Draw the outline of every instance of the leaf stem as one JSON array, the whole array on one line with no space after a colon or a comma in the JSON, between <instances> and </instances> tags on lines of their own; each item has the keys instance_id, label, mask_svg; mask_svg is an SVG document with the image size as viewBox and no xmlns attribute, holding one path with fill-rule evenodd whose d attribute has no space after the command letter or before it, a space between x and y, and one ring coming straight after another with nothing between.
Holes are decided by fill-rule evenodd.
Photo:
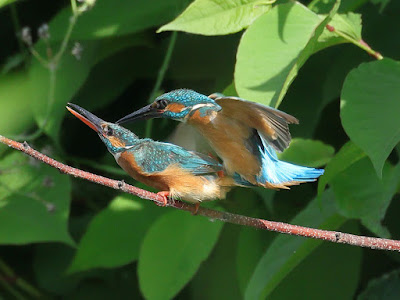
<instances>
[{"instance_id":1,"label":"leaf stem","mask_svg":"<svg viewBox=\"0 0 400 300\"><path fill-rule=\"evenodd\" d=\"M167 51L162 64L158 73L158 75L154 86L148 100L148 104L154 101L155 96L158 92L163 81L164 80L165 74L168 68L176 42L178 33L175 31L173 32L172 32ZM149 119L151 120L148 120L146 125L145 136L150 138L152 129L153 119Z\"/></svg>"},{"instance_id":2,"label":"leaf stem","mask_svg":"<svg viewBox=\"0 0 400 300\"><path fill-rule=\"evenodd\" d=\"M177 200L169 200L166 205L163 200L165 199L162 195L150 192L125 183L126 182L111 179L68 166L57 161L31 148L26 142L21 143L11 140L0 135L0 142L25 153L57 169L61 172L122 191L142 198L156 202L160 206L167 206L186 211L213 219L220 220L224 222L287 234L317 239L338 243L383 250L400 251L400 241L380 238L361 236L334 231L323 230L294 225L286 223L270 221L226 212L209 209L190 204Z\"/></svg>"},{"instance_id":3,"label":"leaf stem","mask_svg":"<svg viewBox=\"0 0 400 300\"><path fill-rule=\"evenodd\" d=\"M362 49L372 56L378 60L382 60L383 56L378 52L372 49L366 42L361 39L362 40L357 40L345 33L335 29L332 25L327 25L326 28L330 31L335 33L346 40Z\"/></svg>"}]
</instances>

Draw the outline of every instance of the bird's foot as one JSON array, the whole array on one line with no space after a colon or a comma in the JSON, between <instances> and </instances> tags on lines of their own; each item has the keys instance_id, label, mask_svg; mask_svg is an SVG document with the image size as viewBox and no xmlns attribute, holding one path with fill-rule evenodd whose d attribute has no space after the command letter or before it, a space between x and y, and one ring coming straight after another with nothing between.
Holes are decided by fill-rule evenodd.
<instances>
[{"instance_id":1,"label":"bird's foot","mask_svg":"<svg viewBox=\"0 0 400 300\"><path fill-rule=\"evenodd\" d=\"M217 172L217 176L220 178L224 178L226 175L224 171L222 170L221 170Z\"/></svg>"},{"instance_id":2,"label":"bird's foot","mask_svg":"<svg viewBox=\"0 0 400 300\"><path fill-rule=\"evenodd\" d=\"M170 197L169 199L170 193L169 191L161 191L156 194L161 196L162 198L163 196L163 202L161 203L157 201L156 202L155 201L156 205L164 207L168 205L167 204L172 200L173 201Z\"/></svg>"},{"instance_id":3,"label":"bird's foot","mask_svg":"<svg viewBox=\"0 0 400 300\"><path fill-rule=\"evenodd\" d=\"M198 202L194 204L194 208L195 206L193 213L192 211L192 215L197 215L200 205L201 202Z\"/></svg>"}]
</instances>

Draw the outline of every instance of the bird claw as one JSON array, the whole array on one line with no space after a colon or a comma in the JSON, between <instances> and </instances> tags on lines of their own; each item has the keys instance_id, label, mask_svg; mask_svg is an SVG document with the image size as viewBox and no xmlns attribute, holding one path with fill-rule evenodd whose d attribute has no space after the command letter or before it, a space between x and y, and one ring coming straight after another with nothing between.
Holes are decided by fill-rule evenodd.
<instances>
[{"instance_id":1,"label":"bird claw","mask_svg":"<svg viewBox=\"0 0 400 300\"><path fill-rule=\"evenodd\" d=\"M163 207L167 206L167 204L174 204L174 203L173 199L169 198L170 194L168 191L162 191L157 193L157 195L159 195L163 198L163 202L161 203L157 201L156 202L155 201L156 205Z\"/></svg>"},{"instance_id":2,"label":"bird claw","mask_svg":"<svg viewBox=\"0 0 400 300\"><path fill-rule=\"evenodd\" d=\"M192 215L197 215L200 205L200 202L198 202L194 204L195 207L193 213L192 211Z\"/></svg>"}]
</instances>

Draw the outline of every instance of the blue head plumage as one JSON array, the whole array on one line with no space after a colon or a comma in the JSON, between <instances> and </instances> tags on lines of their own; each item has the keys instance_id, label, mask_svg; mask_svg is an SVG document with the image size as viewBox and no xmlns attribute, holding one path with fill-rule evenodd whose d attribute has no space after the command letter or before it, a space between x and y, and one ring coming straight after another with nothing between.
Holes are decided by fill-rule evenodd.
<instances>
[{"instance_id":1,"label":"blue head plumage","mask_svg":"<svg viewBox=\"0 0 400 300\"><path fill-rule=\"evenodd\" d=\"M134 120L156 118L167 118L180 121L184 121L198 110L201 116L203 117L214 111L218 111L222 109L213 99L192 90L186 89L178 89L164 94L156 98L154 102L128 115L117 121L119 124Z\"/></svg>"},{"instance_id":2,"label":"blue head plumage","mask_svg":"<svg viewBox=\"0 0 400 300\"><path fill-rule=\"evenodd\" d=\"M93 114L77 105L69 103L67 109L87 125L97 132L100 138L106 146L110 153L114 155L126 150L130 147L135 145L139 142L139 138L135 134L128 130L123 127L116 124L107 122L99 118Z\"/></svg>"}]
</instances>

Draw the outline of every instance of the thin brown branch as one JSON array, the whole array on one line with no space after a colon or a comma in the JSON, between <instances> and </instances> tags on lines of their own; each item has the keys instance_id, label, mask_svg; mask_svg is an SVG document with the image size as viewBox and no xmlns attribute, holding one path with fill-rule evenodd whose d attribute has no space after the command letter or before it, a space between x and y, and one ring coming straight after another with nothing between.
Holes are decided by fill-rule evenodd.
<instances>
[{"instance_id":1,"label":"thin brown branch","mask_svg":"<svg viewBox=\"0 0 400 300\"><path fill-rule=\"evenodd\" d=\"M377 249L385 250L400 251L400 241L387 239L360 236L334 231L322 230L283 223L248 217L227 212L218 211L200 207L197 209L195 205L190 204L177 200L168 202L167 206L187 211L225 222L241 225L253 227L270 231L324 240L327 241ZM154 201L161 206L163 203L163 197L157 194L129 185L122 181L114 180L77 169L61 163L31 148L26 142L20 143L4 137L0 135L0 142L25 153L49 165L58 169L62 172L73 176L81 178L135 195L141 198Z\"/></svg>"}]
</instances>

